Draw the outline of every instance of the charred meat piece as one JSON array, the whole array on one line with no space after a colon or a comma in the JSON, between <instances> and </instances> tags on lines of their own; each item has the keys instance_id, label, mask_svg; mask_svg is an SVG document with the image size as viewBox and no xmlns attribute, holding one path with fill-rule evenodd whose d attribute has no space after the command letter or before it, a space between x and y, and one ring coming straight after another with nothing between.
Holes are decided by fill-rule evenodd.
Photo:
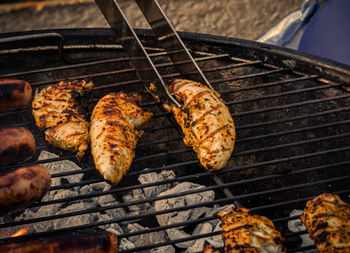
<instances>
[{"instance_id":1,"label":"charred meat piece","mask_svg":"<svg viewBox=\"0 0 350 253\"><path fill-rule=\"evenodd\" d=\"M34 119L35 117L36 124L40 129L45 130L45 139L51 144L56 147L78 153L76 157L81 158L88 147L89 134L88 134L89 122L85 120L84 109L79 102L79 98L85 95L93 89L94 85L93 81L79 80L75 80L71 81L62 81L56 84L48 86L39 92L36 90L32 105Z\"/></svg>"},{"instance_id":2,"label":"charred meat piece","mask_svg":"<svg viewBox=\"0 0 350 253\"><path fill-rule=\"evenodd\" d=\"M43 237L25 238L18 237L11 240L6 239L0 240L0 252L25 253L39 252L48 253L54 252L57 253L75 253L79 252L90 253L118 253L117 241L117 237L111 233L99 228L91 229L63 232L58 234L42 236Z\"/></svg>"},{"instance_id":3,"label":"charred meat piece","mask_svg":"<svg viewBox=\"0 0 350 253\"><path fill-rule=\"evenodd\" d=\"M181 108L165 106L168 110L173 112L177 122L181 127L184 134L184 143L188 146L193 148L197 155L201 164L207 169L212 171L221 169L225 166L233 151L235 139L235 128L233 120L228 109L218 95L218 94L202 84L190 80L176 79L170 84L169 89L172 94L183 104Z\"/></svg>"},{"instance_id":4,"label":"charred meat piece","mask_svg":"<svg viewBox=\"0 0 350 253\"><path fill-rule=\"evenodd\" d=\"M338 195L334 194L327 194L325 193L307 202L303 215L300 217L312 239L313 239L317 247L320 252L350 252L350 205L342 201Z\"/></svg>"},{"instance_id":5,"label":"charred meat piece","mask_svg":"<svg viewBox=\"0 0 350 253\"><path fill-rule=\"evenodd\" d=\"M286 252L286 249L284 245L285 240L277 230L271 220L263 216L252 214L247 208L236 208L238 209L222 211L217 214L221 219L222 223L222 235L225 245L224 252L235 252L239 253L252 252L269 252L273 253L282 252Z\"/></svg>"},{"instance_id":6,"label":"charred meat piece","mask_svg":"<svg viewBox=\"0 0 350 253\"><path fill-rule=\"evenodd\" d=\"M32 165L15 169L15 170L0 174L0 216L8 215L13 212L19 210L28 206L35 201L39 199L46 193L49 188L51 184L51 177L48 171L43 167L39 165Z\"/></svg>"},{"instance_id":7,"label":"charred meat piece","mask_svg":"<svg viewBox=\"0 0 350 253\"><path fill-rule=\"evenodd\" d=\"M132 162L135 154L134 150L138 140L144 132L135 129L146 123L154 115L150 112L145 112L140 108L141 96L137 95L130 95L120 92L109 94L100 99L93 111L91 118L90 138L91 144L91 149L96 167L106 180L114 183L118 183L126 173Z\"/></svg>"},{"instance_id":8,"label":"charred meat piece","mask_svg":"<svg viewBox=\"0 0 350 253\"><path fill-rule=\"evenodd\" d=\"M222 252L218 249L214 248L211 246L210 245L206 240L203 248L203 253L220 253Z\"/></svg>"}]
</instances>

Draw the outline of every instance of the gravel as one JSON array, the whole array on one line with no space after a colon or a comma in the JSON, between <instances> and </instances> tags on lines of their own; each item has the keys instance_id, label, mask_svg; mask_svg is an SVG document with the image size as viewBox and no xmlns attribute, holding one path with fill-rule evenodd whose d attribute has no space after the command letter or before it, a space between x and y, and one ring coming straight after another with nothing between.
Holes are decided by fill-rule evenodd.
<instances>
[{"instance_id":1,"label":"gravel","mask_svg":"<svg viewBox=\"0 0 350 253\"><path fill-rule=\"evenodd\" d=\"M268 0L167 0L159 0L159 2L172 23L178 31L197 32L202 33L219 35L244 39L255 40L265 33L287 15L295 11L300 9L301 5L304 0L286 0L280 1ZM104 18L95 4L92 0L47 0L45 1L21 1L14 3L0 4L0 33L19 31L60 28L83 28L104 27L108 26ZM140 28L146 28L147 24L140 13L137 12L137 8L127 0L123 7L134 26Z\"/></svg>"}]
</instances>

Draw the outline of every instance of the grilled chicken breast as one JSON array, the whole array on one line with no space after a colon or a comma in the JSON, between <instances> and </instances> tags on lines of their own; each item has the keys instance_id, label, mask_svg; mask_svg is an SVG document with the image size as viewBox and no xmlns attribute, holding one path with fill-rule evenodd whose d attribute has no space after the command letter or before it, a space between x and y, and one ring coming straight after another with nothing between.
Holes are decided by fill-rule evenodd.
<instances>
[{"instance_id":1,"label":"grilled chicken breast","mask_svg":"<svg viewBox=\"0 0 350 253\"><path fill-rule=\"evenodd\" d=\"M350 252L350 205L342 201L338 195L334 194L323 194L307 202L303 215L300 217L311 237L314 241L319 251L321 252Z\"/></svg>"},{"instance_id":2,"label":"grilled chicken breast","mask_svg":"<svg viewBox=\"0 0 350 253\"><path fill-rule=\"evenodd\" d=\"M118 183L126 173L131 164L135 154L134 150L138 140L144 132L134 129L142 126L154 115L150 112L145 112L140 108L141 96L137 95L130 95L120 92L109 94L100 99L93 111L91 118L90 138L91 144L91 149L96 167L106 180L114 183Z\"/></svg>"},{"instance_id":3,"label":"grilled chicken breast","mask_svg":"<svg viewBox=\"0 0 350 253\"><path fill-rule=\"evenodd\" d=\"M251 253L256 252L269 253L286 252L286 248L284 246L285 239L281 235L276 229L272 221L265 217L253 214L246 208L238 208L234 210L227 210L216 214L221 218L222 224L222 236L224 240L225 247L224 248L224 252L241 253L247 252Z\"/></svg>"},{"instance_id":4,"label":"grilled chicken breast","mask_svg":"<svg viewBox=\"0 0 350 253\"><path fill-rule=\"evenodd\" d=\"M233 151L235 139L235 128L233 120L228 109L219 97L218 94L202 84L190 80L176 79L169 86L169 90L182 104L181 108L165 106L168 110L173 112L177 122L181 127L184 134L184 143L188 146L193 148L197 155L201 164L207 169L212 171L221 169L225 166Z\"/></svg>"},{"instance_id":5,"label":"grilled chicken breast","mask_svg":"<svg viewBox=\"0 0 350 253\"><path fill-rule=\"evenodd\" d=\"M83 96L90 92L94 86L93 81L79 80L75 80L73 81L62 81L56 84L50 85L39 92L36 90L33 102L32 103L32 111L37 125L40 129L45 130L45 139L54 146L65 150L69 150L73 152L77 152L77 157L81 158L88 147L88 143L89 137L88 132L89 126L89 122L85 120L84 109L79 102L79 97Z\"/></svg>"}]
</instances>

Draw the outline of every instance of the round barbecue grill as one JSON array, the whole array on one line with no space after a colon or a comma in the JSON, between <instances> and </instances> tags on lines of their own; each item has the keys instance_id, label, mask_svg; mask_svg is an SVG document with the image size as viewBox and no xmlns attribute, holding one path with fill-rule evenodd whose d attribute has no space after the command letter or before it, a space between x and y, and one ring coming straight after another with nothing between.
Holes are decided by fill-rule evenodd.
<instances>
[{"instance_id":1,"label":"round barbecue grill","mask_svg":"<svg viewBox=\"0 0 350 253\"><path fill-rule=\"evenodd\" d=\"M142 95L144 109L155 113L154 118L144 128L144 134L137 146L135 159L128 173L117 186L108 185L95 169L91 154L87 154L83 162L78 162L72 153L51 147L36 126L30 108L17 111L0 113L0 127L23 126L31 130L37 141L36 157L28 161L0 168L4 170L35 163L42 164L50 170L54 183L42 200L15 214L2 218L0 225L0 237L6 238L19 229L26 227L30 230L23 238L98 226L117 233L121 252L153 251L192 252L201 251L205 240L220 242L220 230L217 217L213 213L223 207L232 205L245 207L272 220L287 240L288 252L297 252L316 248L302 240L307 233L304 228L297 230L295 225L307 201L324 192L338 193L343 200L349 202L350 124L350 67L332 61L286 49L244 40L192 33L180 33L181 37L202 70L216 91L220 93L231 113L236 126L237 137L234 151L225 169L215 172L209 172L202 168L192 150L184 145L181 131L171 115L145 90L123 49L117 43L111 29L75 29L71 30L51 30L4 34L0 35L0 78L18 78L30 82L34 91L61 80L86 78L94 80L95 86L92 97L86 98L91 110L102 96L114 91L136 92ZM149 30L136 30L160 73L165 80L181 77L172 64L167 54L159 45ZM185 213L194 214L186 220L169 218ZM183 191L171 192L177 185L193 185ZM157 209L158 203L176 203ZM169 217L168 224L160 221L160 217ZM175 232L182 235L174 237ZM201 229L210 225L208 230Z\"/></svg>"}]
</instances>

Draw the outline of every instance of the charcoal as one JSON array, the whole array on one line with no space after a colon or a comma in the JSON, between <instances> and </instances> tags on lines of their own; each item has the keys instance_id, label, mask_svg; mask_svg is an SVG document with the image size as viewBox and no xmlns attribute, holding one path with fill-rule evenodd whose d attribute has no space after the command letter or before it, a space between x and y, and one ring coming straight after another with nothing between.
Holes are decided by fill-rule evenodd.
<instances>
[{"instance_id":1,"label":"charcoal","mask_svg":"<svg viewBox=\"0 0 350 253\"><path fill-rule=\"evenodd\" d=\"M288 223L288 229L292 232L296 232L305 231L306 229L305 225L303 224L299 218L297 219L289 220ZM314 245L314 243L310 237L308 233L300 235L300 237L302 241L301 245L302 247L307 246ZM290 218L292 216L300 216L303 212L302 210L298 210L294 209L290 214ZM310 253L315 253L319 252L315 249L311 249L303 252Z\"/></svg>"},{"instance_id":2,"label":"charcoal","mask_svg":"<svg viewBox=\"0 0 350 253\"><path fill-rule=\"evenodd\" d=\"M167 229L166 232L170 240L175 240L183 238L187 238L191 236L191 235L187 233L180 229ZM194 240L189 240L191 241L186 241L178 243L176 243L176 246L180 248L184 248L185 249L190 247L194 244Z\"/></svg>"},{"instance_id":3,"label":"charcoal","mask_svg":"<svg viewBox=\"0 0 350 253\"><path fill-rule=\"evenodd\" d=\"M137 247L144 245L152 245L161 242L167 241L169 239L164 231L158 231L160 232L155 232L143 234L140 236L134 236L129 238L130 241ZM153 249L151 249L150 252L159 252L170 253L175 252L175 250L173 246L169 245L167 246L160 247ZM141 231L147 229L147 227L144 227L136 223L132 224L128 225L129 232L134 232Z\"/></svg>"},{"instance_id":4,"label":"charcoal","mask_svg":"<svg viewBox=\"0 0 350 253\"><path fill-rule=\"evenodd\" d=\"M206 192L201 192L178 197L160 200L155 202L155 210L158 211L191 205L214 200L215 195L214 191L204 191ZM165 225L194 220L200 217L204 213L210 209L207 207L198 207L200 208L195 208L178 212L173 212L160 215L157 215L157 219L159 224L163 226ZM160 193L159 196L164 196L183 192L198 189L204 188L204 186L188 182L184 182L179 184L173 188L167 191Z\"/></svg>"},{"instance_id":5,"label":"charcoal","mask_svg":"<svg viewBox=\"0 0 350 253\"><path fill-rule=\"evenodd\" d=\"M195 229L192 235L197 235L204 234L212 232L212 227L210 223L204 223L202 224L198 224ZM188 248L185 252L197 252L202 251L203 247L205 241L209 241L205 238L201 238L203 239L198 239L194 242L192 246Z\"/></svg>"},{"instance_id":6,"label":"charcoal","mask_svg":"<svg viewBox=\"0 0 350 253\"><path fill-rule=\"evenodd\" d=\"M145 174L141 174L138 179L141 184L155 183L161 181L175 178L176 174L172 171L163 171L160 173L156 173L154 172ZM155 186L147 187L143 189L146 198L150 198L155 197L160 193L164 191L169 190L172 186L171 182L167 184L164 184Z\"/></svg>"},{"instance_id":7,"label":"charcoal","mask_svg":"<svg viewBox=\"0 0 350 253\"><path fill-rule=\"evenodd\" d=\"M63 172L67 172L77 170L81 170L81 168L73 162L68 160L60 160L62 161L51 162L41 164L49 171L50 175ZM69 176L65 176L65 178L69 183L80 182L81 182L83 176L83 172L78 174L70 175ZM40 154L38 158L38 160L43 160L55 158L59 157L58 155L51 153L47 151L43 150ZM61 184L61 178L57 177L58 178L52 178L52 186L62 185Z\"/></svg>"},{"instance_id":8,"label":"charcoal","mask_svg":"<svg viewBox=\"0 0 350 253\"><path fill-rule=\"evenodd\" d=\"M131 192L123 196L123 201L125 202L129 202L133 201L146 199L145 196L144 192L140 189L136 189ZM143 203L135 205L129 205L128 208L130 212L129 215L137 215L150 209L151 207L149 203L147 202L145 203Z\"/></svg>"}]
</instances>

